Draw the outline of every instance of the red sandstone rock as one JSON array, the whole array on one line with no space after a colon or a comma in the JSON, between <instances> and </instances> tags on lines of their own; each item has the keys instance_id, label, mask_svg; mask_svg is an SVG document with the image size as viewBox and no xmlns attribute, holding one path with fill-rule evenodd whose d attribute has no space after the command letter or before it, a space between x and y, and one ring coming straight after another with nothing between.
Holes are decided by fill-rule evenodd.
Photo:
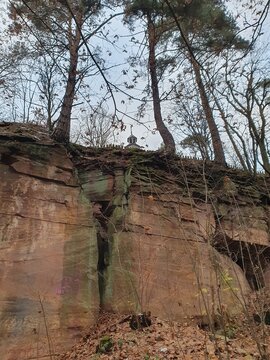
<instances>
[{"instance_id":1,"label":"red sandstone rock","mask_svg":"<svg viewBox=\"0 0 270 360\"><path fill-rule=\"evenodd\" d=\"M157 179L150 177L148 167L139 170L130 165L127 153L119 153L111 166L109 155L85 156L77 166L78 176L65 148L51 142L46 136L39 145L34 135L13 135L8 132L0 139L0 198L0 357L4 360L24 360L37 356L43 356L70 348L79 334L95 323L99 307L118 312L138 312L148 310L164 319L205 323L215 321L219 315L225 316L240 312L243 299L251 290L238 258L233 258L242 243L263 246L264 251L269 249L269 207L260 202L260 193L256 190L248 197L240 193L236 178L233 192L221 189L210 183L206 197L204 180L191 163L185 168L179 167L179 172L174 176L156 168L151 172L158 173ZM190 168L189 187L180 176ZM269 271L264 263L263 269L265 280L269 282ZM93 221L92 205L100 210ZM251 269L247 268L246 275L252 278ZM171 342L165 344L172 353Z\"/></svg>"}]
</instances>

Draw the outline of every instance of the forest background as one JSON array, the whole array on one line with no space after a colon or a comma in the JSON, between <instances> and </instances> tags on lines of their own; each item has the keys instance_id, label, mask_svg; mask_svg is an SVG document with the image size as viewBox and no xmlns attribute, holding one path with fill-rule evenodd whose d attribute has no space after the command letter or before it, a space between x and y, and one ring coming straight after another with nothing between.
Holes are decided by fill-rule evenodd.
<instances>
[{"instance_id":1,"label":"forest background","mask_svg":"<svg viewBox=\"0 0 270 360\"><path fill-rule=\"evenodd\" d=\"M0 62L0 121L32 122L45 125L55 140L62 142L77 142L92 146L104 146L111 143L122 144L130 133L130 125L139 142L146 149L156 149L160 147L167 151L239 167L253 174L261 170L270 173L269 115L270 91L269 62L269 0L222 1L218 0L128 0L1 0L2 31L0 38L1 57Z\"/></svg>"}]
</instances>

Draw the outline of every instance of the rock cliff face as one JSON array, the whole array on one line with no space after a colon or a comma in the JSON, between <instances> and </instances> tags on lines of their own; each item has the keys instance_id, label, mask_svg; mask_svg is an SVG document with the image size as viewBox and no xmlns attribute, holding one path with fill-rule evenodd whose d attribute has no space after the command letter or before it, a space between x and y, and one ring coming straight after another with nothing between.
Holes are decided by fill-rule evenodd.
<instances>
[{"instance_id":1,"label":"rock cliff face","mask_svg":"<svg viewBox=\"0 0 270 360\"><path fill-rule=\"evenodd\" d=\"M91 207L85 198L77 181L73 165L68 157L64 148L49 142L35 143L35 137L9 134L1 135L0 154L1 152L0 170L1 181L0 188L0 220L0 359L23 359L38 358L58 351L69 346L78 332L90 324L94 324L98 310L99 304L96 263L97 259L96 231L93 224Z\"/></svg>"},{"instance_id":2,"label":"rock cliff face","mask_svg":"<svg viewBox=\"0 0 270 360\"><path fill-rule=\"evenodd\" d=\"M203 315L210 316L224 307L232 314L243 307L242 298L251 291L263 287L269 283L268 267L269 257L269 200L267 180L263 178L255 180L240 172L194 161L185 161L177 159L167 159L160 154L146 154L137 152L128 155L116 150L114 155L102 154L98 155L101 170L96 169L96 154L89 154L77 164L81 183L86 197L102 211L99 215L106 260L102 262L101 276L102 286L100 290L102 306L106 309L125 312L150 310L159 316L181 320L187 317L199 318Z\"/></svg>"},{"instance_id":3,"label":"rock cliff face","mask_svg":"<svg viewBox=\"0 0 270 360\"><path fill-rule=\"evenodd\" d=\"M162 318L197 321L203 317L210 318L221 312L232 314L242 310L243 299L250 291L269 285L269 233L270 215L269 180L262 177L255 180L243 173L195 161L183 160L156 153L119 150L88 150L73 146L67 151L64 147L53 143L40 127L6 126L0 127L0 192L1 196L0 209L0 357L5 360L47 357L71 346L75 338L95 322L100 307L109 310L124 312L149 310Z\"/></svg>"}]
</instances>

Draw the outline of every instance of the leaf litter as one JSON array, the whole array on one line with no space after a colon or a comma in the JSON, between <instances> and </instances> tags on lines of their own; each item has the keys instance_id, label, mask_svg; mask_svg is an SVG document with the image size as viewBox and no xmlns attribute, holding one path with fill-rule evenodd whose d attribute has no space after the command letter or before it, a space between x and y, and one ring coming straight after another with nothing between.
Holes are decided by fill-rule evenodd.
<instances>
[{"instance_id":1,"label":"leaf litter","mask_svg":"<svg viewBox=\"0 0 270 360\"><path fill-rule=\"evenodd\" d=\"M87 332L71 350L59 356L59 360L106 360L172 360L179 359L188 360L195 359L200 360L211 359L226 360L224 359L244 360L269 359L262 354L262 349L265 354L269 354L270 336L270 331L269 326L264 326L253 323L249 326L246 321L242 319L240 325L235 325L232 332L218 330L213 333L207 329L201 329L197 324L179 323L172 321L166 321L152 316L152 325L139 330L132 330L129 323L123 315L104 312L100 314L97 324Z\"/></svg>"}]
</instances>

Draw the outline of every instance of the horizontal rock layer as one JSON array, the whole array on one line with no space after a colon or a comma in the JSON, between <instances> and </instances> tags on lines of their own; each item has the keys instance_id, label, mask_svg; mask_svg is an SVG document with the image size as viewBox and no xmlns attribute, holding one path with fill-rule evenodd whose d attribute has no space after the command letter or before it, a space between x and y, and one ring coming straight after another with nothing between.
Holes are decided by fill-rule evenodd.
<instances>
[{"instance_id":1,"label":"horizontal rock layer","mask_svg":"<svg viewBox=\"0 0 270 360\"><path fill-rule=\"evenodd\" d=\"M39 358L51 358L51 355L69 347L75 340L77 335L88 326L95 323L99 304L97 280L97 248L95 230L93 224L91 207L85 198L77 181L72 162L66 157L66 151L63 147L6 140L1 142L0 151L1 156L0 171L1 176L0 191L0 305L0 358L4 360Z\"/></svg>"},{"instance_id":2,"label":"horizontal rock layer","mask_svg":"<svg viewBox=\"0 0 270 360\"><path fill-rule=\"evenodd\" d=\"M205 317L209 319L222 311L231 314L241 311L244 305L243 298L251 291L265 285L269 287L269 231L270 217L269 178L254 179L242 172L223 168L211 163L169 157L161 153L107 149L84 149L80 147L65 148L52 142L41 128L13 126L0 126L0 197L0 357L5 360L39 358L46 358L71 346L78 335L94 324L100 307L109 310L124 312L150 311L160 317L185 321Z\"/></svg>"}]
</instances>

